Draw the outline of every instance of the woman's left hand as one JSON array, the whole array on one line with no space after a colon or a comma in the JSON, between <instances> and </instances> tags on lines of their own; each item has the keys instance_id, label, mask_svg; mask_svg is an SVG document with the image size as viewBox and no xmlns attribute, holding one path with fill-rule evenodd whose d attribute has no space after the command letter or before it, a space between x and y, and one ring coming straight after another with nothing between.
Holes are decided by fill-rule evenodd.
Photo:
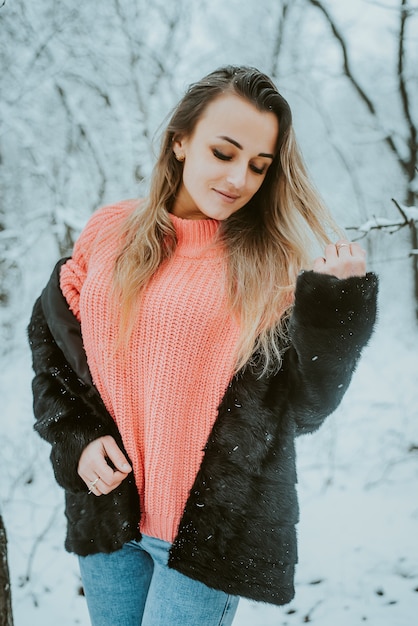
<instances>
[{"instance_id":1,"label":"woman's left hand","mask_svg":"<svg viewBox=\"0 0 418 626\"><path fill-rule=\"evenodd\" d=\"M343 240L339 240L336 244L330 244L325 247L325 256L315 259L312 269L316 272L335 276L340 279L348 278L354 276L364 276L366 273L366 252L358 243L354 243Z\"/></svg>"}]
</instances>

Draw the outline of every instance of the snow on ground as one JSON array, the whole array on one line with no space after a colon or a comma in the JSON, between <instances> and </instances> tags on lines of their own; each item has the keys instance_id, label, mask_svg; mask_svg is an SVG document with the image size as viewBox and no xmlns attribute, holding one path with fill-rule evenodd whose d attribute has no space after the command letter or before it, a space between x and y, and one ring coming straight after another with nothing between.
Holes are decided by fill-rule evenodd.
<instances>
[{"instance_id":1,"label":"snow on ground","mask_svg":"<svg viewBox=\"0 0 418 626\"><path fill-rule=\"evenodd\" d=\"M418 394L417 375L418 335L411 304L405 292L405 284L397 283L396 268L393 277L385 281L382 291L380 323L354 377L353 382L341 406L318 433L301 438L298 443L301 520L299 527L300 562L297 571L295 600L284 608L241 601L233 626L291 626L308 623L324 626L413 626L418 614L418 422L417 418ZM24 329L22 324L21 342L5 357L0 386L3 408L0 420L3 477L0 484L0 503L8 532L15 626L68 626L89 624L84 598L79 594L80 584L76 558L65 553L63 546L65 523L62 511L62 491L55 485L48 459L49 447L32 432L30 385L31 374L29 353L24 341Z\"/></svg>"}]
</instances>

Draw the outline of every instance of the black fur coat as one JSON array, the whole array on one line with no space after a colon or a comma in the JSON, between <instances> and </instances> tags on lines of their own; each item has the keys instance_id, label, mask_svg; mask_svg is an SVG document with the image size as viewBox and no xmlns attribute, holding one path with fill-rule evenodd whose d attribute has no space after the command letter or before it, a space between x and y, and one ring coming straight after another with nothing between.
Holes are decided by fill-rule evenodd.
<instances>
[{"instance_id":1,"label":"black fur coat","mask_svg":"<svg viewBox=\"0 0 418 626\"><path fill-rule=\"evenodd\" d=\"M338 405L349 383L362 349L371 335L376 315L377 279L374 274L342 280L312 272L304 272L298 277L294 308L289 327L290 342L280 370L275 376L259 378L250 366L233 378L220 404L217 418L204 450L204 457L189 496L169 558L169 566L188 576L225 592L279 605L289 602L294 594L294 571L297 560L296 524L299 516L296 490L295 435L314 431ZM58 275L63 259L56 267L49 283L35 304L28 331L35 375L33 382L35 430L52 445L51 458L56 479L66 492L67 550L83 555L118 550L124 543L139 536L140 503L132 474L114 491L99 498L88 494L86 486L77 473L78 460L84 447L99 436L112 435L124 450L120 434L91 381L77 320L70 312L59 288Z\"/></svg>"}]
</instances>

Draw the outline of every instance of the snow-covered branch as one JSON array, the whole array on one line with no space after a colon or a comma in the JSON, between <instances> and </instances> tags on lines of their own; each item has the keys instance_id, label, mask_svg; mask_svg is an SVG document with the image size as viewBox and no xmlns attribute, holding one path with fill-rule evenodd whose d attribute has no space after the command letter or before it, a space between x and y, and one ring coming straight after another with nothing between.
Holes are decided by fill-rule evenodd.
<instances>
[{"instance_id":1,"label":"snow-covered branch","mask_svg":"<svg viewBox=\"0 0 418 626\"><path fill-rule=\"evenodd\" d=\"M397 219L393 219L375 216L358 226L350 226L346 227L346 230L351 231L356 231L360 234L359 239L365 237L373 230L381 230L391 234L398 231L406 226L410 227L418 224L418 207L410 207L401 204L394 199L392 200L401 215L401 217ZM414 249L411 253L415 254Z\"/></svg>"}]
</instances>

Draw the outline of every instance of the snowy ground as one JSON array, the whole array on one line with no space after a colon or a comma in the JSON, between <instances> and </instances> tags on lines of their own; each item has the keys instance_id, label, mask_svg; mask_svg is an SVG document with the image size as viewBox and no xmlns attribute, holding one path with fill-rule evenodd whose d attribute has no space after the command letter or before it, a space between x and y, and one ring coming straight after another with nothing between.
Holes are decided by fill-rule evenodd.
<instances>
[{"instance_id":1,"label":"snowy ground","mask_svg":"<svg viewBox=\"0 0 418 626\"><path fill-rule=\"evenodd\" d=\"M418 394L418 335L410 301L394 276L383 285L380 322L371 344L367 349L343 404L320 431L299 441L299 489L301 504L301 522L299 526L300 563L297 572L296 598L289 606L280 608L242 601L233 626L280 626L310 623L322 626L414 626L418 613L418 422L417 418ZM62 547L65 527L62 512L62 491L55 485L49 466L47 446L32 433L31 401L29 388L31 375L28 351L23 340L6 358L2 371L0 391L3 407L0 423L2 446L1 453L3 473L0 485L0 504L7 525L14 608L15 626L89 625L84 599L79 594L80 583L75 558L65 553Z\"/></svg>"}]
</instances>

